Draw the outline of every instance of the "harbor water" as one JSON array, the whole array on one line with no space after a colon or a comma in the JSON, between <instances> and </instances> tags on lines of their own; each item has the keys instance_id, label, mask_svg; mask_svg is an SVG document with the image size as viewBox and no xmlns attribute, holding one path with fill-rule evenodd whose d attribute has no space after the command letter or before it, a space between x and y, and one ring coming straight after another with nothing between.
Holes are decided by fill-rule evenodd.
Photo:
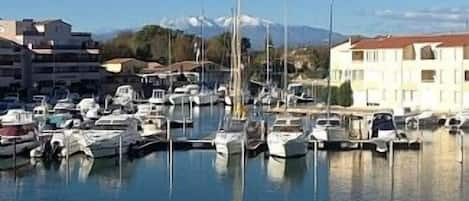
<instances>
[{"instance_id":1,"label":"harbor water","mask_svg":"<svg viewBox=\"0 0 469 201\"><path fill-rule=\"evenodd\" d=\"M458 162L460 135L450 135L443 127L418 131L423 133L423 142L420 150L395 150L393 166L387 156L370 150L338 151L318 151L317 159L311 150L305 157L290 159L272 158L263 153L246 159L244 169L240 155L226 157L217 155L214 150L201 150L175 151L172 155L166 151L157 151L138 158L124 159L121 164L118 158L91 159L81 155L75 155L66 160L51 162L17 158L18 169L8 168L13 159L0 159L0 201L70 201L93 200L103 201L160 200L180 201L195 200L217 201L228 200L264 201L287 200L297 201L308 200L334 201L359 200L439 200L464 201L469 199L469 166L465 164L468 159L469 139L464 141L463 163ZM192 111L193 128L174 130L173 137L202 138L210 137L217 130L224 108L215 106L197 108ZM174 120L190 114L187 107L184 115L180 112L181 108L163 108Z\"/></svg>"}]
</instances>

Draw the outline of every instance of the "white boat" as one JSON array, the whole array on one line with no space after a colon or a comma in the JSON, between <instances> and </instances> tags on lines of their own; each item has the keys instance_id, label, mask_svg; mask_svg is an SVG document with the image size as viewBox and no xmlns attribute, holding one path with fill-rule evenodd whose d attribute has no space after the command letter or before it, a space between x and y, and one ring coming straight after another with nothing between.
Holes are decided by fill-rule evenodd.
<instances>
[{"instance_id":1,"label":"white boat","mask_svg":"<svg viewBox=\"0 0 469 201\"><path fill-rule=\"evenodd\" d=\"M52 131L48 131L51 136L52 134L51 140L44 143L32 150L31 149L30 156L32 158L41 158L49 154L52 156L60 158L73 155L84 150L83 145L85 144L83 136L79 129L81 121L77 120L69 120L65 123L69 128Z\"/></svg>"},{"instance_id":2,"label":"white boat","mask_svg":"<svg viewBox=\"0 0 469 201\"><path fill-rule=\"evenodd\" d=\"M84 148L83 152L88 156L95 158L118 155L121 147L123 154L127 153L130 147L140 142L142 139L138 130L138 120L130 115L111 115L102 117L97 121L95 123L94 127L88 130L83 130L82 134L84 137ZM122 145L120 148L120 138Z\"/></svg>"},{"instance_id":3,"label":"white boat","mask_svg":"<svg viewBox=\"0 0 469 201\"><path fill-rule=\"evenodd\" d=\"M242 152L243 147L246 142L246 120L228 120L227 126L217 132L214 141L217 153L225 155L238 154Z\"/></svg>"},{"instance_id":4,"label":"white boat","mask_svg":"<svg viewBox=\"0 0 469 201\"><path fill-rule=\"evenodd\" d=\"M131 85L122 85L124 86L119 86L116 90L114 97L112 98L113 104L123 106L129 106L134 101L138 99L138 94L135 90Z\"/></svg>"},{"instance_id":5,"label":"white boat","mask_svg":"<svg viewBox=\"0 0 469 201\"><path fill-rule=\"evenodd\" d=\"M192 100L194 104L199 105L207 105L216 103L218 100L218 95L215 93L211 91L205 90L200 90L199 92L194 95L191 96L191 100Z\"/></svg>"},{"instance_id":6,"label":"white boat","mask_svg":"<svg viewBox=\"0 0 469 201\"><path fill-rule=\"evenodd\" d=\"M387 148L385 144L383 143L393 140L397 138L397 128L394 119L393 114L390 112L380 112L373 114L372 119L369 123L369 129L368 134L370 139L375 140L375 141L377 145L377 151L380 152L386 152Z\"/></svg>"},{"instance_id":7,"label":"white boat","mask_svg":"<svg viewBox=\"0 0 469 201\"><path fill-rule=\"evenodd\" d=\"M142 129L141 136L145 138L150 138L165 135L167 130L167 118L164 116L159 115L155 116L151 115L153 116L147 116L142 122Z\"/></svg>"},{"instance_id":8,"label":"white boat","mask_svg":"<svg viewBox=\"0 0 469 201\"><path fill-rule=\"evenodd\" d=\"M280 100L280 93L276 88L267 86L264 86L259 93L257 97L254 101L254 104L270 105L275 104Z\"/></svg>"},{"instance_id":9,"label":"white boat","mask_svg":"<svg viewBox=\"0 0 469 201\"><path fill-rule=\"evenodd\" d=\"M288 85L288 89L287 101L290 103L305 103L314 102L314 98L306 93L306 90L303 84L297 83L292 83Z\"/></svg>"},{"instance_id":10,"label":"white boat","mask_svg":"<svg viewBox=\"0 0 469 201\"><path fill-rule=\"evenodd\" d=\"M71 99L65 98L67 99L62 99L58 100L53 109L54 111L63 110L74 111L76 108L76 106Z\"/></svg>"},{"instance_id":11,"label":"white boat","mask_svg":"<svg viewBox=\"0 0 469 201\"><path fill-rule=\"evenodd\" d=\"M341 117L335 114L330 114L328 119L327 114L323 114L325 115L321 115L316 118L314 126L311 133L310 138L313 139L320 141L327 141L340 140L345 138L345 128L343 127Z\"/></svg>"},{"instance_id":12,"label":"white boat","mask_svg":"<svg viewBox=\"0 0 469 201\"><path fill-rule=\"evenodd\" d=\"M49 106L44 104L40 105L39 105L33 108L33 118L36 120L45 120L47 117L49 113Z\"/></svg>"},{"instance_id":13,"label":"white boat","mask_svg":"<svg viewBox=\"0 0 469 201\"><path fill-rule=\"evenodd\" d=\"M18 109L19 110L10 110L4 115L0 117L0 156L10 156L16 153L21 153L29 150L37 146L38 143L37 138L37 130L34 123L33 118L33 114L30 112ZM14 151L16 146L16 152Z\"/></svg>"},{"instance_id":14,"label":"white boat","mask_svg":"<svg viewBox=\"0 0 469 201\"><path fill-rule=\"evenodd\" d=\"M195 94L196 94L199 89L199 86L197 85L187 85L185 86L176 88L172 94L168 97L170 103L173 105L189 104L191 100L191 96Z\"/></svg>"},{"instance_id":15,"label":"white boat","mask_svg":"<svg viewBox=\"0 0 469 201\"><path fill-rule=\"evenodd\" d=\"M273 156L286 158L289 157L302 156L307 153L307 141L305 123L303 119L298 117L287 116L289 117L281 117L276 120L270 130L270 132L267 138L267 143L269 150L270 155Z\"/></svg>"},{"instance_id":16,"label":"white boat","mask_svg":"<svg viewBox=\"0 0 469 201\"><path fill-rule=\"evenodd\" d=\"M76 106L76 110L80 112L80 114L84 117L86 117L88 112L91 111L96 111L100 109L100 107L99 105L94 98L83 98Z\"/></svg>"},{"instance_id":17,"label":"white boat","mask_svg":"<svg viewBox=\"0 0 469 201\"><path fill-rule=\"evenodd\" d=\"M148 102L152 104L156 104L161 105L169 103L169 96L166 92L165 90L160 89L156 89L152 91L152 95Z\"/></svg>"},{"instance_id":18,"label":"white boat","mask_svg":"<svg viewBox=\"0 0 469 201\"><path fill-rule=\"evenodd\" d=\"M448 118L446 122L445 123L445 127L449 128L451 132L459 129L464 129L469 128L469 109L464 109L453 116Z\"/></svg>"}]
</instances>

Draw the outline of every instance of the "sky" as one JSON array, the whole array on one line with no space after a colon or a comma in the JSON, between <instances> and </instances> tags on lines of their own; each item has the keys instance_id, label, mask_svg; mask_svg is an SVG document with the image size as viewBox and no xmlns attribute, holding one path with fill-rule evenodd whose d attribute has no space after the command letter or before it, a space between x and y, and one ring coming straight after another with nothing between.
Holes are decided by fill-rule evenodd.
<instances>
[{"instance_id":1,"label":"sky","mask_svg":"<svg viewBox=\"0 0 469 201\"><path fill-rule=\"evenodd\" d=\"M97 33L105 33L123 29L134 28L149 24L157 24L164 18L172 19L190 16L199 16L203 6L205 10L205 15L212 18L230 15L235 0L5 0L0 8L0 18L7 19L21 19L25 18L42 19L60 18L72 24L75 31L83 31ZM370 36L381 34L403 34L414 33L459 31L464 30L469 14L469 0L335 0L334 7L334 31L345 34L361 34ZM296 25L306 25L323 28L328 28L329 0L242 0L242 13L281 23L283 22L284 5L286 1L288 23Z\"/></svg>"}]
</instances>

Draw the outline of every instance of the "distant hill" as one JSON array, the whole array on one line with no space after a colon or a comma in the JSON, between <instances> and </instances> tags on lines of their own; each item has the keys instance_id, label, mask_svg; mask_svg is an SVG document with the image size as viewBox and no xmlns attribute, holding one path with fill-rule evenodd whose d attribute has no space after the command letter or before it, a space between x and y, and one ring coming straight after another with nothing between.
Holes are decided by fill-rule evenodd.
<instances>
[{"instance_id":1,"label":"distant hill","mask_svg":"<svg viewBox=\"0 0 469 201\"><path fill-rule=\"evenodd\" d=\"M231 30L232 22L232 17L221 17L214 19L198 16L200 17L190 17L175 19L176 20L163 19L160 23L161 26L179 29L192 34L201 35L201 25L204 25L205 32L204 37L208 38ZM243 15L241 18L242 33L244 37L251 39L252 47L255 49L263 49L265 44L266 26L269 25L271 37L275 46L283 46L284 34L284 28L283 24L277 23L267 20L247 15ZM305 26L292 25L288 27L288 45L291 47L295 47L327 44L329 31L324 29ZM336 42L344 40L348 37L338 33L333 33L333 41Z\"/></svg>"},{"instance_id":2,"label":"distant hill","mask_svg":"<svg viewBox=\"0 0 469 201\"><path fill-rule=\"evenodd\" d=\"M232 17L221 17L214 19L199 16L197 17L188 17L176 19L163 19L159 24L163 27L181 30L189 34L201 36L201 25L204 24L204 38L210 38L216 36L224 32L228 32L231 30L232 22ZM283 45L284 32L284 28L283 24L277 23L267 20L247 15L243 15L241 18L242 32L243 36L248 38L251 40L252 48L256 50L264 49L266 30L266 26L269 25L270 29L270 34L274 45L278 47ZM288 27L288 43L289 47L297 47L323 45L327 44L329 31L325 29L306 26L292 25ZM104 33L95 33L95 39L101 41L111 39L116 36L118 32L131 30L135 31L139 29L125 29ZM338 42L346 39L348 37L339 33L333 33L333 42Z\"/></svg>"}]
</instances>

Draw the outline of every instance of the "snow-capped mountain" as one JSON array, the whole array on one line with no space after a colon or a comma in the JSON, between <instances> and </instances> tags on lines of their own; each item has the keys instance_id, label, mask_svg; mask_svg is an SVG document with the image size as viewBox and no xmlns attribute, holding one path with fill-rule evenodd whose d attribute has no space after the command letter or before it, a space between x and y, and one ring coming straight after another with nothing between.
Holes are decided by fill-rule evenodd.
<instances>
[{"instance_id":1,"label":"snow-capped mountain","mask_svg":"<svg viewBox=\"0 0 469 201\"><path fill-rule=\"evenodd\" d=\"M190 34L201 35L201 25L204 25L204 37L209 38L231 30L233 17L221 17L213 19L198 16L196 17L188 17L171 20L169 19L163 19L159 24L164 27L182 30ZM279 46L283 45L283 37L284 29L283 24L277 23L264 19L248 15L241 15L241 29L243 36L249 38L251 41L253 49L263 49L266 31L266 25L269 25L271 37L275 46ZM327 44L329 30L307 26L292 25L288 27L288 45L292 47L311 45L318 45ZM347 37L341 34L335 33L333 35L333 40L337 41L343 40Z\"/></svg>"}]
</instances>

